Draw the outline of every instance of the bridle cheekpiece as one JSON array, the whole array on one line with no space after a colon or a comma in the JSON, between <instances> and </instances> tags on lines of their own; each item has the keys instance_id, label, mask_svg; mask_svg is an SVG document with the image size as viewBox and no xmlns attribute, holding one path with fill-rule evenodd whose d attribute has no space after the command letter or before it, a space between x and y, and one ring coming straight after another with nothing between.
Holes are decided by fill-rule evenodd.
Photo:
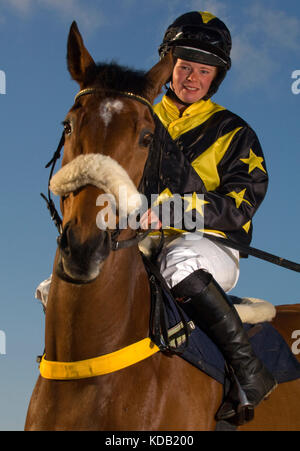
<instances>
[{"instance_id":1,"label":"bridle cheekpiece","mask_svg":"<svg viewBox=\"0 0 300 451\"><path fill-rule=\"evenodd\" d=\"M58 231L60 237L62 233L62 220L56 208L53 200L51 196L50 181L53 175L54 169L57 162L61 156L61 152L64 146L65 138L65 131L63 131L57 148L53 155L52 159L48 162L45 168L51 167L48 182L48 192L46 197L43 193L39 193L45 201L51 217ZM86 88L79 91L75 96L74 103L76 103L80 97L99 92L111 93L137 101L148 107L148 108L153 118L154 115L153 106L149 100L141 96L131 92L127 92L110 89L98 88ZM126 240L118 241L117 238L120 232L117 228L112 234L111 247L112 250L116 250L129 247L133 245L137 244L147 236L150 230L138 234L133 238Z\"/></svg>"}]
</instances>

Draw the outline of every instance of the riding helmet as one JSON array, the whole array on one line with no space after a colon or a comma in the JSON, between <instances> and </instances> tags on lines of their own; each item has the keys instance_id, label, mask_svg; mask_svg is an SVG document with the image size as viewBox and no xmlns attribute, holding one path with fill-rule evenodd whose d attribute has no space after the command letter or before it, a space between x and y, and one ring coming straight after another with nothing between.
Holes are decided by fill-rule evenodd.
<instances>
[{"instance_id":1,"label":"riding helmet","mask_svg":"<svg viewBox=\"0 0 300 451\"><path fill-rule=\"evenodd\" d=\"M232 44L230 32L224 23L214 15L208 12L202 12L193 11L184 14L178 17L167 29L162 43L159 47L159 54L161 58L173 47L173 56L181 59L205 64L218 67L218 71L217 75L204 99L208 99L217 91L219 86L225 77L227 72L231 66L230 52Z\"/></svg>"}]
</instances>

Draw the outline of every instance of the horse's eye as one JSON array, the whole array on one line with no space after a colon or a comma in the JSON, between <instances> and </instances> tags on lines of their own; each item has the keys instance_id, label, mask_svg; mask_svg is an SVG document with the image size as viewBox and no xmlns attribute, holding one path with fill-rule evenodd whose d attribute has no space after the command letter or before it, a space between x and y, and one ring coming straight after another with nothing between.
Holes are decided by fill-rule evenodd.
<instances>
[{"instance_id":1,"label":"horse's eye","mask_svg":"<svg viewBox=\"0 0 300 451\"><path fill-rule=\"evenodd\" d=\"M72 129L71 125L69 121L63 121L63 123L62 123L64 128L65 134L69 135L70 133L71 135Z\"/></svg>"},{"instance_id":2,"label":"horse's eye","mask_svg":"<svg viewBox=\"0 0 300 451\"><path fill-rule=\"evenodd\" d=\"M151 143L153 139L153 134L151 131L147 130L146 130L141 133L139 141L139 145L144 147L148 147Z\"/></svg>"}]
</instances>

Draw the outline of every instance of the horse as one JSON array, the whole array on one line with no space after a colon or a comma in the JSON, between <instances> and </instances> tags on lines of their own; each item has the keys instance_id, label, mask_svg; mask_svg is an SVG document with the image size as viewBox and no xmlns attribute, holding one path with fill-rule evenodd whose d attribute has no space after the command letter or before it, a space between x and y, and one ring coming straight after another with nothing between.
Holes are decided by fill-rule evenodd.
<instances>
[{"instance_id":1,"label":"horse","mask_svg":"<svg viewBox=\"0 0 300 451\"><path fill-rule=\"evenodd\" d=\"M150 293L149 277L143 263L133 228L113 226L99 228L98 214L104 212L116 218L117 224L135 210L139 202L137 191L149 153L149 144L155 129L155 124L151 106L163 86L170 78L174 65L172 55L168 54L147 72L126 69L114 64L96 64L85 46L77 25L73 21L68 36L67 64L71 76L79 85L80 90L64 122L64 151L61 168L51 180L50 186L53 192L59 195L62 220L45 318L45 352L40 365L40 373L30 400L24 430L185 431L214 430L216 426L215 415L222 401L223 389L221 384L175 354L163 352L149 339ZM251 427L300 429L300 408L296 401L300 394L300 380L282 386L257 408L257 413ZM299 306L291 313L279 309L275 325L287 339L299 325L300 311ZM119 193L117 208L110 200ZM106 203L99 202L105 195ZM124 190L128 197L121 196ZM123 241L129 245L120 246Z\"/></svg>"}]
</instances>

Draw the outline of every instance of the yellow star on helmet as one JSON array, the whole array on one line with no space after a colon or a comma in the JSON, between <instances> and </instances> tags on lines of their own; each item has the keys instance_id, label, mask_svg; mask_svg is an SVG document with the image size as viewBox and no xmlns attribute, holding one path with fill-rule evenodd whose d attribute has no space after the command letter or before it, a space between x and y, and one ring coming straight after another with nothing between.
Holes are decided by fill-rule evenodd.
<instances>
[{"instance_id":1,"label":"yellow star on helmet","mask_svg":"<svg viewBox=\"0 0 300 451\"><path fill-rule=\"evenodd\" d=\"M237 209L238 208L239 208L242 202L246 202L247 204L251 205L251 204L248 200L244 199L245 191L246 193L246 187L245 189L240 191L240 192L233 191L227 194L227 196L229 196L235 199Z\"/></svg>"},{"instance_id":2,"label":"yellow star on helmet","mask_svg":"<svg viewBox=\"0 0 300 451\"><path fill-rule=\"evenodd\" d=\"M264 162L263 158L258 156L250 149L249 156L249 158L241 159L240 160L246 164L250 165L249 166L249 170L248 173L250 173L256 168L260 169L261 170L265 173L266 173L266 171L262 165L263 160Z\"/></svg>"},{"instance_id":3,"label":"yellow star on helmet","mask_svg":"<svg viewBox=\"0 0 300 451\"><path fill-rule=\"evenodd\" d=\"M184 196L183 199L188 202L188 205L185 211L186 212L190 211L194 209L199 212L201 216L204 216L203 207L205 204L209 204L209 202L204 200L203 195L201 196L203 197L198 197L197 193L193 192L192 196Z\"/></svg>"}]
</instances>

